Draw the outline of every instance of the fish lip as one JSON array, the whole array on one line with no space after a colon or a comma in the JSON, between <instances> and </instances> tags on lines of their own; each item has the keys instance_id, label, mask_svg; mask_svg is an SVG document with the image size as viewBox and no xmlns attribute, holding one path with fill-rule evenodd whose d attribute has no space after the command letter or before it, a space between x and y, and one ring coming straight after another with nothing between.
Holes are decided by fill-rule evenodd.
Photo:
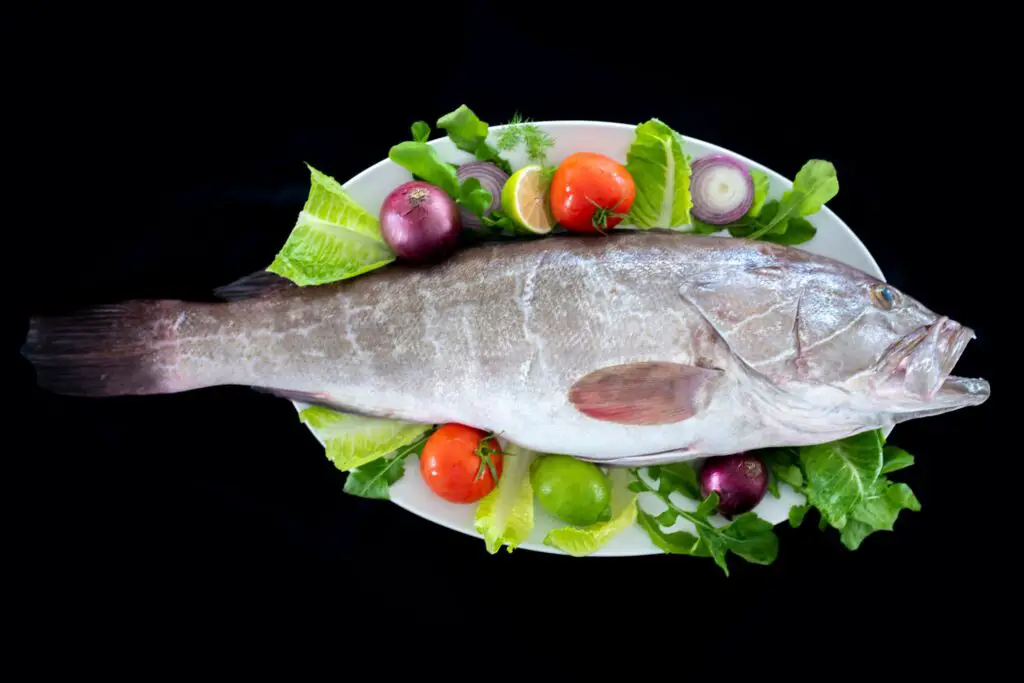
<instances>
[{"instance_id":1,"label":"fish lip","mask_svg":"<svg viewBox=\"0 0 1024 683\"><path fill-rule=\"evenodd\" d=\"M950 375L946 377L939 388L935 393L933 400L938 403L953 403L959 406L974 406L979 405L987 401L991 394L991 387L989 382L981 378L967 378Z\"/></svg>"},{"instance_id":2,"label":"fish lip","mask_svg":"<svg viewBox=\"0 0 1024 683\"><path fill-rule=\"evenodd\" d=\"M884 382L899 382L908 393L920 399L931 400L939 393L971 340L977 337L974 330L941 315L930 325L923 326L906 335L893 345L882 361Z\"/></svg>"}]
</instances>

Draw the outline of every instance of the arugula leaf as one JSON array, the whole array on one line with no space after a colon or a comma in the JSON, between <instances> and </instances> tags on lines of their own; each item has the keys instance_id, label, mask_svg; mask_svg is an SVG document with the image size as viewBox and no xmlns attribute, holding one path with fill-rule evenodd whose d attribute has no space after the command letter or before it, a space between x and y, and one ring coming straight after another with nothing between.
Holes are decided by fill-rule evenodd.
<instances>
[{"instance_id":1,"label":"arugula leaf","mask_svg":"<svg viewBox=\"0 0 1024 683\"><path fill-rule=\"evenodd\" d=\"M457 202L471 212L482 218L492 200L492 194L486 189L484 189L478 179L473 177L469 177L464 180L459 189L459 194Z\"/></svg>"},{"instance_id":2,"label":"arugula leaf","mask_svg":"<svg viewBox=\"0 0 1024 683\"><path fill-rule=\"evenodd\" d=\"M835 196L839 189L835 168L831 163L820 160L810 160L803 166L794 179L793 188L783 194L778 210L775 215L756 231L750 235L750 239L757 239L775 230L778 225L793 218L810 215L820 210L824 204Z\"/></svg>"},{"instance_id":3,"label":"arugula leaf","mask_svg":"<svg viewBox=\"0 0 1024 683\"><path fill-rule=\"evenodd\" d=\"M404 474L405 460L411 455L419 455L422 451L429 436L433 429L422 436L419 440L395 452L394 454L373 460L349 471L343 489L345 493L356 496L373 499L390 500L389 490L391 485L401 479Z\"/></svg>"},{"instance_id":4,"label":"arugula leaf","mask_svg":"<svg viewBox=\"0 0 1024 683\"><path fill-rule=\"evenodd\" d=\"M725 228L726 226L709 224L699 220L700 219L692 218L692 224L694 232L698 234L713 234Z\"/></svg>"},{"instance_id":5,"label":"arugula leaf","mask_svg":"<svg viewBox=\"0 0 1024 683\"><path fill-rule=\"evenodd\" d=\"M701 500L700 487L697 472L689 462L680 462L661 466L656 471L660 486L659 490L665 490L666 493L672 490L678 491L688 498L699 501Z\"/></svg>"},{"instance_id":6,"label":"arugula leaf","mask_svg":"<svg viewBox=\"0 0 1024 683\"><path fill-rule=\"evenodd\" d=\"M425 121L417 121L411 125L411 130L414 142L426 143L429 139L431 128Z\"/></svg>"},{"instance_id":7,"label":"arugula leaf","mask_svg":"<svg viewBox=\"0 0 1024 683\"><path fill-rule=\"evenodd\" d=\"M393 161L424 180L441 188L452 197L457 199L459 195L459 184L454 166L440 159L434 147L423 142L405 141L392 147L389 152L389 158Z\"/></svg>"},{"instance_id":8,"label":"arugula leaf","mask_svg":"<svg viewBox=\"0 0 1024 683\"><path fill-rule=\"evenodd\" d=\"M750 168L749 172L753 181L754 189L754 196L751 206L745 215L754 218L758 217L766 200L769 189L769 178L767 174L757 169Z\"/></svg>"},{"instance_id":9,"label":"arugula leaf","mask_svg":"<svg viewBox=\"0 0 1024 683\"><path fill-rule=\"evenodd\" d=\"M804 484L804 477L799 465L799 449L793 448L777 448L759 452L758 456L762 458L768 466L773 477L788 484L797 491L801 490Z\"/></svg>"},{"instance_id":10,"label":"arugula leaf","mask_svg":"<svg viewBox=\"0 0 1024 683\"><path fill-rule=\"evenodd\" d=\"M835 442L800 448L800 459L807 481L806 494L809 503L818 509L833 527L842 529L850 512L869 492L880 475L882 463L882 439L879 430L864 432Z\"/></svg>"},{"instance_id":11,"label":"arugula leaf","mask_svg":"<svg viewBox=\"0 0 1024 683\"><path fill-rule=\"evenodd\" d=\"M404 466L405 456L401 457L386 457L372 461L350 471L347 475L343 490L347 494L371 499L390 500L389 487L404 476Z\"/></svg>"},{"instance_id":12,"label":"arugula leaf","mask_svg":"<svg viewBox=\"0 0 1024 683\"><path fill-rule=\"evenodd\" d=\"M701 502L695 511L688 511L675 504L668 495L675 489L670 485L666 485L666 466L661 466L658 489L651 487L633 470L634 481L630 488L636 492L649 492L658 495L669 509L657 517L653 517L641 510L637 513L640 523L657 546L669 553L705 556L710 556L728 577L729 571L725 557L730 551L749 562L760 564L771 564L777 558L778 540L774 533L772 524L760 518L753 512L743 513L721 527L710 524L709 517L714 513L719 501L717 492L713 492ZM693 524L697 532L697 536L684 532L665 533L661 527L674 522L679 516Z\"/></svg>"},{"instance_id":13,"label":"arugula leaf","mask_svg":"<svg viewBox=\"0 0 1024 683\"><path fill-rule=\"evenodd\" d=\"M883 449L883 462L881 474L885 474L903 469L914 464L915 461L913 456L903 449L892 445L886 445Z\"/></svg>"},{"instance_id":14,"label":"arugula leaf","mask_svg":"<svg viewBox=\"0 0 1024 683\"><path fill-rule=\"evenodd\" d=\"M791 526L795 528L800 526L810 508L807 504L800 506L795 506L790 508L788 515L788 519Z\"/></svg>"},{"instance_id":15,"label":"arugula leaf","mask_svg":"<svg viewBox=\"0 0 1024 683\"><path fill-rule=\"evenodd\" d=\"M810 222L803 218L798 217L790 219L783 226L782 232L773 231L766 234L760 239L784 245L794 245L806 242L813 238L816 234L817 230Z\"/></svg>"},{"instance_id":16,"label":"arugula leaf","mask_svg":"<svg viewBox=\"0 0 1024 683\"><path fill-rule=\"evenodd\" d=\"M500 157L500 152L486 142L489 129L488 124L477 117L475 113L463 104L459 108L437 120L437 127L446 131L448 136L458 148L474 155L478 160L492 162L502 168L506 173L511 173L511 168L507 162Z\"/></svg>"}]
</instances>

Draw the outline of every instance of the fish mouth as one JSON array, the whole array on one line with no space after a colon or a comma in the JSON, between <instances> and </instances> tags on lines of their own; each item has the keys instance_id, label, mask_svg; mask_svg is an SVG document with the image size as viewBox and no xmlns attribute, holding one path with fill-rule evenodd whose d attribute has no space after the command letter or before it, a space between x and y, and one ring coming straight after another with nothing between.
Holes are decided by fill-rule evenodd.
<instances>
[{"instance_id":1,"label":"fish mouth","mask_svg":"<svg viewBox=\"0 0 1024 683\"><path fill-rule=\"evenodd\" d=\"M936 409L942 412L951 408L982 404L990 395L990 384L983 379L958 377L950 375L970 341L977 337L973 330L943 316L930 325L921 327L903 338L889 351L883 363L888 371L885 381L898 383L907 394L916 400L936 404Z\"/></svg>"}]
</instances>

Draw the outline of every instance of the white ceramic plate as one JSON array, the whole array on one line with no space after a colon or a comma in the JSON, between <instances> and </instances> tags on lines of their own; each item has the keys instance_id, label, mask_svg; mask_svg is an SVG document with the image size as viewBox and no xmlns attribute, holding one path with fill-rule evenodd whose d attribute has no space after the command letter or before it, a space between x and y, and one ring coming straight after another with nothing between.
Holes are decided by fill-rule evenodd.
<instances>
[{"instance_id":1,"label":"white ceramic plate","mask_svg":"<svg viewBox=\"0 0 1024 683\"><path fill-rule=\"evenodd\" d=\"M634 125L584 121L537 122L539 127L553 136L556 142L548 157L555 164L574 152L587 151L603 153L625 165L627 151L634 139ZM415 459L409 459L404 477L391 488L391 497L394 503L430 521L456 531L479 537L472 526L476 506L448 503L431 492L420 477ZM808 218L818 231L814 238L798 248L839 260L881 279L883 275L868 250L849 228L828 207ZM376 214L388 194L396 187L413 178L408 171L387 158L342 184L346 191L369 212ZM662 553L639 526L635 525L612 539L592 556L636 556ZM792 186L792 182L755 161L712 144L684 136L684 150L695 159L713 153L724 153L768 174L771 183L769 197L776 198ZM786 520L790 507L803 503L803 496L782 484L780 499L768 495L753 512L776 525ZM520 549L562 554L542 542L547 531L564 525L536 506L536 526L530 538ZM453 163L463 163L473 160L473 156L457 149L446 136L431 142L443 159ZM643 494L640 499L641 508L656 515L665 509L664 503L650 494ZM525 154L506 156L515 170L528 163ZM673 501L687 509L694 509L696 504L683 497L673 495ZM681 520L672 529L695 531L689 522ZM495 126L490 129L492 143L503 127ZM612 495L623 495L625 490L616 489ZM297 409L305 408L304 404L296 403Z\"/></svg>"}]
</instances>

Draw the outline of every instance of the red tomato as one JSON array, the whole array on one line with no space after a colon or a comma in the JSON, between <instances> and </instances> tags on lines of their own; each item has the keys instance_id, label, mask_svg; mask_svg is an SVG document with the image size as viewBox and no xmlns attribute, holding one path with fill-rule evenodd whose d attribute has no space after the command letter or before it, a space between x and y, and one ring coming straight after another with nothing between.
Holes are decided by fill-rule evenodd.
<instances>
[{"instance_id":1,"label":"red tomato","mask_svg":"<svg viewBox=\"0 0 1024 683\"><path fill-rule=\"evenodd\" d=\"M593 233L605 232L621 222L632 206L636 193L634 180L626 168L609 157L597 153L581 152L569 156L561 163L554 173L550 189L550 205L555 220L569 231Z\"/></svg>"},{"instance_id":2,"label":"red tomato","mask_svg":"<svg viewBox=\"0 0 1024 683\"><path fill-rule=\"evenodd\" d=\"M458 503L469 503L477 501L493 490L501 475L503 457L497 440L481 430L458 424L447 424L436 430L428 439L420 457L420 471L425 482L436 494L448 501Z\"/></svg>"}]
</instances>

